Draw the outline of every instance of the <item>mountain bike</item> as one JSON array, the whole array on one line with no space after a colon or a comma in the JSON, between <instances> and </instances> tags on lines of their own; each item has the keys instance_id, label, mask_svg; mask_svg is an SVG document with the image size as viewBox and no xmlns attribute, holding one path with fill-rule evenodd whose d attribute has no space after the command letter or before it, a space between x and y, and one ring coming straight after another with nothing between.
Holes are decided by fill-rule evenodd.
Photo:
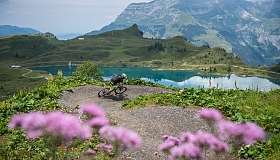
<instances>
[{"instance_id":1,"label":"mountain bike","mask_svg":"<svg viewBox=\"0 0 280 160\"><path fill-rule=\"evenodd\" d=\"M126 92L127 91L127 87L123 86L122 82L121 84L119 84L111 89L109 88L105 88L98 92L98 97L103 97L108 96L112 93L113 93L114 91L115 95L120 95Z\"/></svg>"}]
</instances>

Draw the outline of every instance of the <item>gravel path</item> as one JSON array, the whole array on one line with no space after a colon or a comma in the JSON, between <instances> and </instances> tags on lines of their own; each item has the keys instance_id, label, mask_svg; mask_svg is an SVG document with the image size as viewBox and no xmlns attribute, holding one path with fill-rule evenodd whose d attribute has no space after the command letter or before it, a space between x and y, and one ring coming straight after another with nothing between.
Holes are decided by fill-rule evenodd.
<instances>
[{"instance_id":1,"label":"gravel path","mask_svg":"<svg viewBox=\"0 0 280 160\"><path fill-rule=\"evenodd\" d=\"M122 109L121 106L124 99L131 99L141 95L156 93L165 93L170 91L160 88L140 86L128 86L127 97L123 98L110 97L106 98L98 98L97 93L102 88L94 86L85 86L73 89L73 92L64 92L59 102L66 107L70 107L76 113L79 104L87 102L93 102L98 104L103 107L114 124L134 130L143 138L143 143L142 147L139 151L129 152L125 153L116 159L154 160L158 160L167 159L157 151L158 146L161 142L161 137L166 134L174 135L174 136L184 131L195 131L200 129L205 130L208 126L196 116L197 109L191 108L184 109L180 107L171 106L167 107L157 107L153 106L137 109ZM213 157L208 159L218 159ZM232 159L228 157L225 159Z\"/></svg>"}]
</instances>

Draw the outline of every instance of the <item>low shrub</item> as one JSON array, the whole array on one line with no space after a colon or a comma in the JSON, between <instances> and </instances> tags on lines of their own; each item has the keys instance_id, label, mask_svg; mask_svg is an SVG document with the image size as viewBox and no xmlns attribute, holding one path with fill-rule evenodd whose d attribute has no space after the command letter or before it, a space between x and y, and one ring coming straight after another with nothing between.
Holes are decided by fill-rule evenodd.
<instances>
[{"instance_id":1,"label":"low shrub","mask_svg":"<svg viewBox=\"0 0 280 160\"><path fill-rule=\"evenodd\" d=\"M85 62L79 66L78 67L75 73L74 72L74 76L79 77L81 79L91 79L100 80L102 79L100 71L97 65L92 62L88 61L86 62Z\"/></svg>"}]
</instances>

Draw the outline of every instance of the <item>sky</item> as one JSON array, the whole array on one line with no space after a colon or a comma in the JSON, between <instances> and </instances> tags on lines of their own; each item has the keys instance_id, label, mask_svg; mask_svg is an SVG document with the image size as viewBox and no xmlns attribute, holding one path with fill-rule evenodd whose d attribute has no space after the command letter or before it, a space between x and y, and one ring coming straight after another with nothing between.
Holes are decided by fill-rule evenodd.
<instances>
[{"instance_id":1,"label":"sky","mask_svg":"<svg viewBox=\"0 0 280 160\"><path fill-rule=\"evenodd\" d=\"M0 0L0 25L14 25L24 27L30 27L38 30L42 32L50 32L55 34L74 33L86 33L93 30L97 30L108 24L114 20L130 3L143 2L147 2L152 0Z\"/></svg>"}]
</instances>

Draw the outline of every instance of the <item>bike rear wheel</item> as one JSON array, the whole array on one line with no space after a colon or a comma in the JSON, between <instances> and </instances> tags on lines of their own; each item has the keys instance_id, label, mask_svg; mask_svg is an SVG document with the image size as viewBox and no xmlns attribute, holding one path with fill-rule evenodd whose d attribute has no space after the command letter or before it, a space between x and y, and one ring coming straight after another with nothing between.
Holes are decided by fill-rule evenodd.
<instances>
[{"instance_id":1,"label":"bike rear wheel","mask_svg":"<svg viewBox=\"0 0 280 160\"><path fill-rule=\"evenodd\" d=\"M107 95L108 95L108 94L110 91L110 89L106 88L104 89L102 89L102 90L98 92L98 97L103 97Z\"/></svg>"},{"instance_id":2,"label":"bike rear wheel","mask_svg":"<svg viewBox=\"0 0 280 160\"><path fill-rule=\"evenodd\" d=\"M120 86L116 88L115 93L115 94L119 94L117 95L122 94L127 91L127 87L121 86Z\"/></svg>"}]
</instances>

